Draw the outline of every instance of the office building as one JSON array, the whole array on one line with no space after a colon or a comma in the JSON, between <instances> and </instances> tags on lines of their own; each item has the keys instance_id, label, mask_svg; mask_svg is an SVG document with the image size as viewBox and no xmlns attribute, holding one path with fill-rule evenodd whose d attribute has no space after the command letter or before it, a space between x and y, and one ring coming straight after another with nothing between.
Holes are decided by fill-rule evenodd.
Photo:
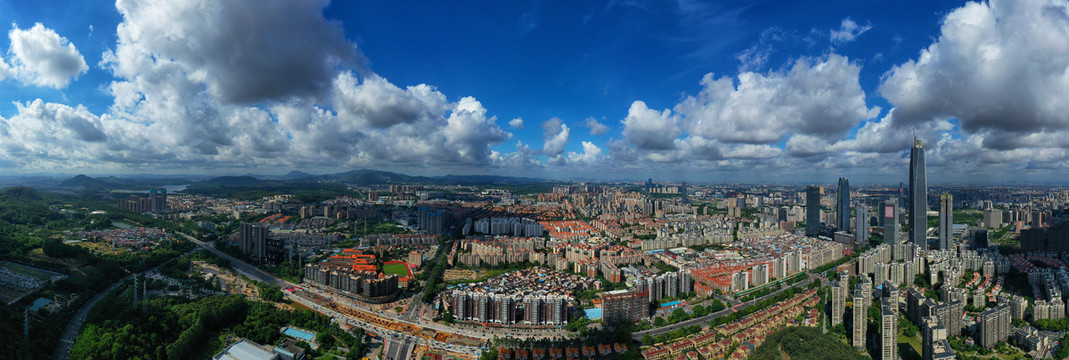
<instances>
[{"instance_id":1,"label":"office building","mask_svg":"<svg viewBox=\"0 0 1069 360\"><path fill-rule=\"evenodd\" d=\"M973 232L973 249L985 249L989 247L988 230L984 229L980 229Z\"/></svg>"},{"instance_id":2,"label":"office building","mask_svg":"<svg viewBox=\"0 0 1069 360\"><path fill-rule=\"evenodd\" d=\"M868 216L867 209L863 203L859 201L855 206L856 213L855 218L855 242L858 247L864 247L868 242Z\"/></svg>"},{"instance_id":3,"label":"office building","mask_svg":"<svg viewBox=\"0 0 1069 360\"><path fill-rule=\"evenodd\" d=\"M980 334L978 344L979 345L989 349L994 347L997 343L1008 339L1010 334L1010 329L1011 317L1009 305L1000 305L982 312L980 316Z\"/></svg>"},{"instance_id":4,"label":"office building","mask_svg":"<svg viewBox=\"0 0 1069 360\"><path fill-rule=\"evenodd\" d=\"M839 178L838 186L836 194L836 226L838 231L844 231L848 232L850 229L850 186L847 178Z\"/></svg>"},{"instance_id":5,"label":"office building","mask_svg":"<svg viewBox=\"0 0 1069 360\"><path fill-rule=\"evenodd\" d=\"M1021 230L1019 235L1021 251L1069 251L1069 223L1065 223L1046 228L1032 228Z\"/></svg>"},{"instance_id":6,"label":"office building","mask_svg":"<svg viewBox=\"0 0 1069 360\"><path fill-rule=\"evenodd\" d=\"M898 199L889 199L883 203L880 213L881 218L884 225L884 244L893 245L899 243L899 228L900 228L898 216Z\"/></svg>"},{"instance_id":7,"label":"office building","mask_svg":"<svg viewBox=\"0 0 1069 360\"><path fill-rule=\"evenodd\" d=\"M946 193L939 196L940 201L939 222L939 240L937 248L939 250L949 250L953 243L953 195Z\"/></svg>"},{"instance_id":8,"label":"office building","mask_svg":"<svg viewBox=\"0 0 1069 360\"><path fill-rule=\"evenodd\" d=\"M806 191L806 225L805 234L806 236L815 237L818 235L820 228L820 188L816 186L807 186Z\"/></svg>"},{"instance_id":9,"label":"office building","mask_svg":"<svg viewBox=\"0 0 1069 360\"><path fill-rule=\"evenodd\" d=\"M985 210L983 213L984 222L984 226L988 228L993 228L997 229L1002 227L1002 222L1003 216L1001 210L993 209L989 210Z\"/></svg>"},{"instance_id":10,"label":"office building","mask_svg":"<svg viewBox=\"0 0 1069 360\"><path fill-rule=\"evenodd\" d=\"M910 168L909 201L909 241L914 244L927 248L926 236L927 222L927 193L924 144L922 140L914 139L913 146L911 149Z\"/></svg>"}]
</instances>

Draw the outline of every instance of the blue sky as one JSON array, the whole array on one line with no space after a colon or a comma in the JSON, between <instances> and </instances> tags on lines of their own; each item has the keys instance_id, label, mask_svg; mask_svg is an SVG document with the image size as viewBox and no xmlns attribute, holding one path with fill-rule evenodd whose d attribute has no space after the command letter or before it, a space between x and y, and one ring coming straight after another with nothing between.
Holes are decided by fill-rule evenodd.
<instances>
[{"instance_id":1,"label":"blue sky","mask_svg":"<svg viewBox=\"0 0 1069 360\"><path fill-rule=\"evenodd\" d=\"M932 182L1060 181L1067 174L1069 102L1069 50L1069 2L1053 0L970 2L925 1L735 2L420 2L226 1L85 1L71 4L0 0L0 18L12 25L0 38L0 103L0 167L14 173L281 173L294 169L316 173L371 168L421 174L496 174L558 178L645 179L705 181L831 181L842 175L860 182L905 180L908 147L913 134L926 141Z\"/></svg>"}]
</instances>

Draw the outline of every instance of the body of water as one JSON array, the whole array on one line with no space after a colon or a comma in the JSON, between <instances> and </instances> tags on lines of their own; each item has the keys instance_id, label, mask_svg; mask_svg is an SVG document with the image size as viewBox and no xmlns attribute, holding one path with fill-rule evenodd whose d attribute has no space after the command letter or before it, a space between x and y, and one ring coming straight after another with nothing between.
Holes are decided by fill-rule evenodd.
<instances>
[{"instance_id":1,"label":"body of water","mask_svg":"<svg viewBox=\"0 0 1069 360\"><path fill-rule=\"evenodd\" d=\"M287 327L283 332L285 335L301 339L307 342L311 342L314 338L314 334L301 330L290 327Z\"/></svg>"}]
</instances>

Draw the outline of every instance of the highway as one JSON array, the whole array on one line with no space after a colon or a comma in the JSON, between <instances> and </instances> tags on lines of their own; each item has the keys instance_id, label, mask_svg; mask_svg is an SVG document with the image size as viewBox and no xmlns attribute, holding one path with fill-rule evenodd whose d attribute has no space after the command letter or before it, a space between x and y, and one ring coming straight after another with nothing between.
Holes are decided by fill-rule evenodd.
<instances>
[{"instance_id":1,"label":"highway","mask_svg":"<svg viewBox=\"0 0 1069 360\"><path fill-rule=\"evenodd\" d=\"M331 317L336 323L354 325L385 338L389 336L399 339L405 339L404 343L422 344L429 347L477 356L481 354L481 348L453 345L425 339L383 328L375 324L367 323L323 307L307 299L284 290L284 295L288 298ZM209 244L184 233L178 233L202 248L230 261L230 266L240 273L250 278L284 288L299 287L298 285L273 276L241 260L224 253ZM382 313L366 307L361 306L345 299L341 299L327 292L321 292L320 295L328 296L336 302L355 309L359 309L383 318L418 327L425 327L444 332L456 334L457 333L445 325L434 323L418 323L399 318L389 317ZM457 334L463 336L468 336L464 334Z\"/></svg>"},{"instance_id":2,"label":"highway","mask_svg":"<svg viewBox=\"0 0 1069 360\"><path fill-rule=\"evenodd\" d=\"M560 329L523 329L503 328L499 329L477 326L447 325L425 320L419 315L425 307L417 302L410 302L410 309L399 317L391 316L333 294L328 291L320 291L320 295L328 296L336 302L355 309L359 309L390 320L406 324L461 336L483 339L510 336L520 338L548 338L569 337L574 334ZM275 277L241 260L228 255L209 244L183 233L178 233L206 250L231 261L231 267L248 277L284 288L301 286L313 290L306 284L298 285ZM372 333L402 337L400 333L357 320L351 317L324 308L300 296L284 291L283 293L289 298L330 316L340 323L354 324ZM637 340L647 334L658 335L677 330L683 327L698 325L706 325L714 319L732 313L737 306L732 307L701 317L662 327L635 332L632 337ZM792 287L788 286L762 297L738 304L751 305ZM814 280L812 276L792 286L802 288ZM459 347L450 344L433 344L437 341L430 341L433 348L444 348L448 345L454 349ZM427 345L429 340L408 336L413 341ZM460 347L455 352L469 352L473 347Z\"/></svg>"}]
</instances>

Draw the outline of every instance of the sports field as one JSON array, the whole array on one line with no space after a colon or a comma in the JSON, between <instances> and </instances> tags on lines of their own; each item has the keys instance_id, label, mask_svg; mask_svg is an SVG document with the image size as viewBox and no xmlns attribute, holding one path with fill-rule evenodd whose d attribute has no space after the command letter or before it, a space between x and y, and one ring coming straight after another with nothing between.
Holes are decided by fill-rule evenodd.
<instances>
[{"instance_id":1,"label":"sports field","mask_svg":"<svg viewBox=\"0 0 1069 360\"><path fill-rule=\"evenodd\" d=\"M395 274L400 277L406 277L410 276L407 264L402 262L391 261L383 265L383 272L389 274Z\"/></svg>"}]
</instances>

